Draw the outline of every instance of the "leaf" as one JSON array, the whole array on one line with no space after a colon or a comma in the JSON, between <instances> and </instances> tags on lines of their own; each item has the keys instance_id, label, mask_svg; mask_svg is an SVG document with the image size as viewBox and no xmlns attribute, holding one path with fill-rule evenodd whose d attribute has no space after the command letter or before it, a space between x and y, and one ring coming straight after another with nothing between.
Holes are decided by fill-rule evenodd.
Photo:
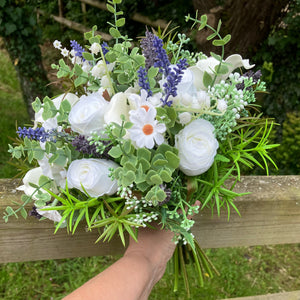
<instances>
[{"instance_id":1,"label":"leaf","mask_svg":"<svg viewBox=\"0 0 300 300\"><path fill-rule=\"evenodd\" d=\"M210 55L217 60L221 62L222 59L220 55L215 54L214 52L210 52Z\"/></svg>"},{"instance_id":2,"label":"leaf","mask_svg":"<svg viewBox=\"0 0 300 300\"><path fill-rule=\"evenodd\" d=\"M201 30L206 26L207 22L207 15L202 15L200 19L201 24L198 29L199 32Z\"/></svg>"},{"instance_id":3,"label":"leaf","mask_svg":"<svg viewBox=\"0 0 300 300\"><path fill-rule=\"evenodd\" d=\"M74 82L75 87L77 87L81 85L86 84L88 80L88 78L81 76L79 77L77 77Z\"/></svg>"},{"instance_id":4,"label":"leaf","mask_svg":"<svg viewBox=\"0 0 300 300\"><path fill-rule=\"evenodd\" d=\"M203 83L206 88L207 88L212 85L213 81L212 77L208 74L209 73L205 71L203 77Z\"/></svg>"},{"instance_id":5,"label":"leaf","mask_svg":"<svg viewBox=\"0 0 300 300\"><path fill-rule=\"evenodd\" d=\"M217 32L214 32L214 33L210 35L206 38L208 42L210 40L211 40L217 36Z\"/></svg>"},{"instance_id":6,"label":"leaf","mask_svg":"<svg viewBox=\"0 0 300 300\"><path fill-rule=\"evenodd\" d=\"M222 22L221 20L218 21L217 32L219 32L221 28Z\"/></svg>"},{"instance_id":7,"label":"leaf","mask_svg":"<svg viewBox=\"0 0 300 300\"><path fill-rule=\"evenodd\" d=\"M215 40L211 43L215 46L224 46L225 44L223 40L222 39L220 40Z\"/></svg>"},{"instance_id":8,"label":"leaf","mask_svg":"<svg viewBox=\"0 0 300 300\"><path fill-rule=\"evenodd\" d=\"M112 13L114 14L116 12L113 6L109 4L106 4L107 10Z\"/></svg>"},{"instance_id":9,"label":"leaf","mask_svg":"<svg viewBox=\"0 0 300 300\"><path fill-rule=\"evenodd\" d=\"M159 69L160 68L153 67L153 66L149 68L147 74L149 78L153 78L157 76Z\"/></svg>"},{"instance_id":10,"label":"leaf","mask_svg":"<svg viewBox=\"0 0 300 300\"><path fill-rule=\"evenodd\" d=\"M178 168L180 161L179 157L177 155L170 151L167 151L165 154L166 159L167 157L168 163L168 167L170 167L170 168L174 169Z\"/></svg>"},{"instance_id":11,"label":"leaf","mask_svg":"<svg viewBox=\"0 0 300 300\"><path fill-rule=\"evenodd\" d=\"M39 98L37 97L36 97L34 102L32 102L32 106L33 110L37 113L42 107L42 104Z\"/></svg>"},{"instance_id":12,"label":"leaf","mask_svg":"<svg viewBox=\"0 0 300 300\"><path fill-rule=\"evenodd\" d=\"M108 153L111 157L116 158L122 157L121 156L123 153L120 147L121 146L115 146L113 147L112 147Z\"/></svg>"},{"instance_id":13,"label":"leaf","mask_svg":"<svg viewBox=\"0 0 300 300\"><path fill-rule=\"evenodd\" d=\"M151 183L157 185L159 185L163 183L163 182L160 176L158 175L160 174L156 174L150 177L150 179Z\"/></svg>"},{"instance_id":14,"label":"leaf","mask_svg":"<svg viewBox=\"0 0 300 300\"><path fill-rule=\"evenodd\" d=\"M7 205L6 209L5 209L9 216L13 215L17 218L18 218L17 214L15 212L12 207L8 206Z\"/></svg>"},{"instance_id":15,"label":"leaf","mask_svg":"<svg viewBox=\"0 0 300 300\"><path fill-rule=\"evenodd\" d=\"M88 52L83 52L82 54L83 58L89 61L92 61L94 58L92 54Z\"/></svg>"},{"instance_id":16,"label":"leaf","mask_svg":"<svg viewBox=\"0 0 300 300\"><path fill-rule=\"evenodd\" d=\"M228 34L223 38L223 40L225 43L226 44L231 40L231 36L232 35Z\"/></svg>"},{"instance_id":17,"label":"leaf","mask_svg":"<svg viewBox=\"0 0 300 300\"><path fill-rule=\"evenodd\" d=\"M111 27L109 30L110 35L114 38L120 38L121 36L120 31L115 28Z\"/></svg>"},{"instance_id":18,"label":"leaf","mask_svg":"<svg viewBox=\"0 0 300 300\"><path fill-rule=\"evenodd\" d=\"M125 18L121 18L116 21L116 25L117 27L121 27L125 25Z\"/></svg>"}]
</instances>

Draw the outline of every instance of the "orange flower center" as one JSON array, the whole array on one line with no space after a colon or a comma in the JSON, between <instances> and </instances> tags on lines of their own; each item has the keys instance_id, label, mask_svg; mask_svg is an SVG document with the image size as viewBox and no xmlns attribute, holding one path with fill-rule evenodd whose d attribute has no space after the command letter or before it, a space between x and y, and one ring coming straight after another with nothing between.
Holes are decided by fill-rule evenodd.
<instances>
[{"instance_id":1,"label":"orange flower center","mask_svg":"<svg viewBox=\"0 0 300 300\"><path fill-rule=\"evenodd\" d=\"M153 126L150 124L145 124L142 129L144 134L147 135L151 135L153 132Z\"/></svg>"},{"instance_id":2,"label":"orange flower center","mask_svg":"<svg viewBox=\"0 0 300 300\"><path fill-rule=\"evenodd\" d=\"M140 106L146 110L147 113L150 108L148 107L150 106L145 105Z\"/></svg>"}]
</instances>

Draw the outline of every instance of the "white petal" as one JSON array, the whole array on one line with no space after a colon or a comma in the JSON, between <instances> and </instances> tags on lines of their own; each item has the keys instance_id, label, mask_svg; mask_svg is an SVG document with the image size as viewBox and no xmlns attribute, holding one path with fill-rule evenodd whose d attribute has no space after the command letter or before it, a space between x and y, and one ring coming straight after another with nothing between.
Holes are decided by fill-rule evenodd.
<instances>
[{"instance_id":1,"label":"white petal","mask_svg":"<svg viewBox=\"0 0 300 300\"><path fill-rule=\"evenodd\" d=\"M225 62L230 64L229 69L231 69L231 71L230 73L237 68L242 67L243 67L246 69L254 68L255 64L251 65L249 64L249 60L247 59L242 59L241 55L237 54L234 54L230 56L225 60Z\"/></svg>"}]
</instances>

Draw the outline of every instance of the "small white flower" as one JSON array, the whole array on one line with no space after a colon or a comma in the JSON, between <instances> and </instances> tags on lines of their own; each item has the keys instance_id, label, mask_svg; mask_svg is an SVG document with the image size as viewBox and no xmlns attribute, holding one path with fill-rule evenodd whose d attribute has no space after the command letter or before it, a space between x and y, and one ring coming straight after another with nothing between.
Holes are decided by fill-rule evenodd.
<instances>
[{"instance_id":1,"label":"small white flower","mask_svg":"<svg viewBox=\"0 0 300 300\"><path fill-rule=\"evenodd\" d=\"M164 123L160 123L155 119L156 113L156 109L148 106L144 106L136 110L130 111L130 120L134 125L129 129L130 135L131 140L135 142L136 146L139 148L145 147L151 149L154 147L155 143L158 145L162 144L164 141L163 133L166 131L166 127Z\"/></svg>"},{"instance_id":2,"label":"small white flower","mask_svg":"<svg viewBox=\"0 0 300 300\"><path fill-rule=\"evenodd\" d=\"M61 54L65 57L67 57L69 55L69 51L65 48L64 47L61 51Z\"/></svg>"},{"instance_id":3,"label":"small white flower","mask_svg":"<svg viewBox=\"0 0 300 300\"><path fill-rule=\"evenodd\" d=\"M227 107L227 104L225 100L223 99L219 99L217 102L217 108L221 113L222 111L222 113L226 111Z\"/></svg>"},{"instance_id":4,"label":"small white flower","mask_svg":"<svg viewBox=\"0 0 300 300\"><path fill-rule=\"evenodd\" d=\"M57 49L61 49L62 46L60 41L56 40L53 42L53 46Z\"/></svg>"},{"instance_id":5,"label":"small white flower","mask_svg":"<svg viewBox=\"0 0 300 300\"><path fill-rule=\"evenodd\" d=\"M101 49L101 45L98 43L93 43L90 48L91 53L95 54L96 56L100 51Z\"/></svg>"},{"instance_id":6,"label":"small white flower","mask_svg":"<svg viewBox=\"0 0 300 300\"><path fill-rule=\"evenodd\" d=\"M187 124L191 121L191 117L192 117L190 113L188 112L185 112L181 113L178 115L179 119L179 123L183 125Z\"/></svg>"},{"instance_id":7,"label":"small white flower","mask_svg":"<svg viewBox=\"0 0 300 300\"><path fill-rule=\"evenodd\" d=\"M83 71L88 73L91 69L92 67L89 61L84 61L82 64L82 69Z\"/></svg>"},{"instance_id":8,"label":"small white flower","mask_svg":"<svg viewBox=\"0 0 300 300\"><path fill-rule=\"evenodd\" d=\"M198 91L197 94L197 99L201 109L208 109L210 106L210 97L206 91Z\"/></svg>"}]
</instances>

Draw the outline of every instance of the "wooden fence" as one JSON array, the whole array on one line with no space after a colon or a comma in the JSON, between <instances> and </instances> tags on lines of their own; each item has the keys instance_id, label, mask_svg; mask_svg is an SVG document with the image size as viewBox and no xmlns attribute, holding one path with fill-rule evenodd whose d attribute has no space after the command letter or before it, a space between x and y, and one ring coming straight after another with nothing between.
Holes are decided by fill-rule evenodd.
<instances>
[{"instance_id":1,"label":"wooden fence","mask_svg":"<svg viewBox=\"0 0 300 300\"><path fill-rule=\"evenodd\" d=\"M229 222L227 218L227 212L222 212L221 217L211 216L210 210L204 210L194 218L196 222L193 231L195 236L203 248L213 248L242 246L265 245L300 243L300 176L253 176L243 177L234 190L238 192L251 192L251 194L236 199L236 204L240 211L241 217L232 212ZM87 232L83 226L75 235L67 234L63 228L53 235L54 228L52 222L45 221L41 222L34 218L30 217L25 221L21 216L17 220L12 216L8 223L4 223L3 219L0 220L0 263L13 262L92 256L123 253L124 248L116 238L109 243L94 243L98 235L98 231ZM7 205L12 205L12 201L20 201L21 193L15 190L19 183L15 180L0 179L0 212L4 210ZM242 298L262 300L271 299L285 300L290 299L300 300L300 291L293 292Z\"/></svg>"}]
</instances>

